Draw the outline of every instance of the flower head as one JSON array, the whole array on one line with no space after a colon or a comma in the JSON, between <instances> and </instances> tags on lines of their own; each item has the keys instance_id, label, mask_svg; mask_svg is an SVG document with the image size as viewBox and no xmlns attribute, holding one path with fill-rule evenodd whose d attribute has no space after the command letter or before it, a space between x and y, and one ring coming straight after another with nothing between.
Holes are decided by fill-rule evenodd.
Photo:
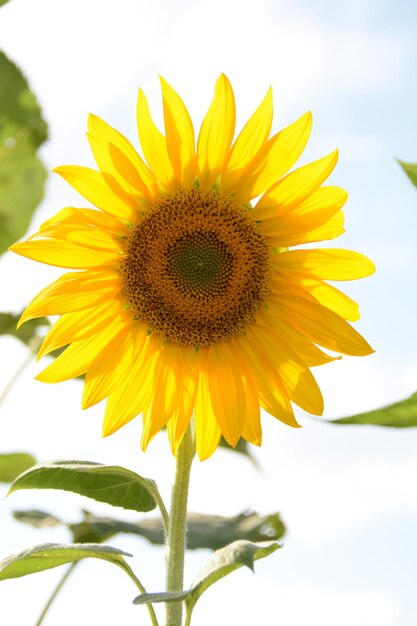
<instances>
[{"instance_id":1,"label":"flower head","mask_svg":"<svg viewBox=\"0 0 417 626\"><path fill-rule=\"evenodd\" d=\"M21 322L44 315L62 315L44 339L38 357L68 346L37 378L45 382L59 382L85 373L83 408L107 399L102 433L109 435L141 413L143 417L142 448L166 425L174 454L194 412L198 455L204 459L213 453L222 434L233 447L241 437L257 445L261 443L260 407L287 425L297 426L292 403L313 414L322 414L323 400L310 368L339 358L322 350L351 355L367 355L373 350L348 322L359 319L358 305L325 280L353 280L373 273L374 265L360 253L330 248L292 248L303 244L336 238L343 232L343 208L347 195L340 187L322 186L337 162L337 152L288 173L302 153L312 128L309 113L269 138L272 120L271 89L235 140L235 101L229 80L222 74L216 84L213 101L204 119L195 145L193 125L180 96L162 79L165 134L160 132L151 118L145 95L140 90L137 109L139 138L145 161L125 137L96 116L90 115L88 136L99 170L75 166L59 167L55 170L96 208L66 208L42 225L38 233L13 246L13 251L41 262L72 269L36 295L22 316Z\"/></svg>"}]
</instances>

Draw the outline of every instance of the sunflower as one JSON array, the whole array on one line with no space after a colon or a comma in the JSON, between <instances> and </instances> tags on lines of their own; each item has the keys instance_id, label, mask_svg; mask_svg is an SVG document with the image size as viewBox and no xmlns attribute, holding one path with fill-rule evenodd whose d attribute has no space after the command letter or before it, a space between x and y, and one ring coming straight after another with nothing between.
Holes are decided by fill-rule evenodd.
<instances>
[{"instance_id":1,"label":"sunflower","mask_svg":"<svg viewBox=\"0 0 417 626\"><path fill-rule=\"evenodd\" d=\"M223 74L217 79L213 100L202 123L196 145L192 121L182 99L165 80L161 80L165 135L153 123L145 94L139 89L137 112L138 131L144 159L124 136L95 115L88 117L88 138L99 170L67 165L54 169L95 208L64 208L26 241L12 246L13 251L34 260L72 270L41 291L26 309L19 323L41 316L60 315L42 343L38 358L66 345L65 350L38 375L38 379L52 384L85 374L82 404L84 409L107 398L102 434L110 435L139 414L143 414L142 449L165 425L174 455L194 414L198 457L209 458L222 436L233 447L241 437L258 446L262 440L260 408L291 427L298 427L292 404L318 416L323 412L322 394L309 368L340 358L338 354L367 355L373 350L348 322L359 319L357 304L326 281L359 279L375 271L372 262L357 252L330 248L292 247L332 239L344 232L342 210L348 194L339 187L322 185L337 164L337 152L290 172L307 143L313 121L309 112L270 138L273 108L271 88L235 140L235 104L232 86Z\"/></svg>"}]
</instances>

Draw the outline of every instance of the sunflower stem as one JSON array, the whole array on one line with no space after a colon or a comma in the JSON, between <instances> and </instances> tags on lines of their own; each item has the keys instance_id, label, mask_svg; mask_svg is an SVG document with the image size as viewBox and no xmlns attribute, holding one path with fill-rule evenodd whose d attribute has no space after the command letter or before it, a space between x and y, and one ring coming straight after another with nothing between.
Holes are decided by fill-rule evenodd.
<instances>
[{"instance_id":1,"label":"sunflower stem","mask_svg":"<svg viewBox=\"0 0 417 626\"><path fill-rule=\"evenodd\" d=\"M194 426L193 421L188 428L179 447L177 454L175 479L172 490L171 506L167 544L167 572L166 587L167 591L182 591L183 585L184 561L186 542L186 525L188 494L191 467L195 452L195 443ZM166 626L182 626L182 602L168 602L166 606Z\"/></svg>"},{"instance_id":2,"label":"sunflower stem","mask_svg":"<svg viewBox=\"0 0 417 626\"><path fill-rule=\"evenodd\" d=\"M46 604L43 609L41 614L38 619L35 626L41 626L47 613L59 592L65 583L76 566L78 562L73 562L66 571L62 578L60 580L50 596Z\"/></svg>"}]
</instances>

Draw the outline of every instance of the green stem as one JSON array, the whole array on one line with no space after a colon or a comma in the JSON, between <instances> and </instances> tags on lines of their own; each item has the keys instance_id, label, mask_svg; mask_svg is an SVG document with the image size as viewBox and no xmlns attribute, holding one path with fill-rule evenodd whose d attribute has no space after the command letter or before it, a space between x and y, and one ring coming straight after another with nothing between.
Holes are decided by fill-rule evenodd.
<instances>
[{"instance_id":1,"label":"green stem","mask_svg":"<svg viewBox=\"0 0 417 626\"><path fill-rule=\"evenodd\" d=\"M191 621L192 611L188 609L188 606L186 612L186 617L184 626L189 626L191 625Z\"/></svg>"},{"instance_id":2,"label":"green stem","mask_svg":"<svg viewBox=\"0 0 417 626\"><path fill-rule=\"evenodd\" d=\"M141 594L146 593L146 589L145 588L140 581L128 564L124 563L123 567L135 584L139 590ZM152 624L152 626L159 626L157 618L152 604L149 603L146 605L148 610Z\"/></svg>"},{"instance_id":3,"label":"green stem","mask_svg":"<svg viewBox=\"0 0 417 626\"><path fill-rule=\"evenodd\" d=\"M73 562L70 566L66 571L64 575L61 579L49 598L35 626L41 626L42 623L50 607L61 589L72 572L77 564L77 562Z\"/></svg>"},{"instance_id":4,"label":"green stem","mask_svg":"<svg viewBox=\"0 0 417 626\"><path fill-rule=\"evenodd\" d=\"M4 402L6 398L16 383L18 379L23 372L33 360L35 355L39 348L42 342L42 339L36 336L30 340L29 344L30 351L25 359L12 375L0 395L0 405Z\"/></svg>"},{"instance_id":5,"label":"green stem","mask_svg":"<svg viewBox=\"0 0 417 626\"><path fill-rule=\"evenodd\" d=\"M168 537L169 527L169 516L166 508L158 489L154 483L152 494L159 508L161 514L165 535L166 539Z\"/></svg>"},{"instance_id":6,"label":"green stem","mask_svg":"<svg viewBox=\"0 0 417 626\"><path fill-rule=\"evenodd\" d=\"M35 626L41 626L48 611L55 599L61 589L78 563L79 562L73 562L67 570L52 593L47 602ZM146 593L146 590L138 578L127 563L124 563L121 567L126 571L138 589L142 593ZM147 606L151 621L153 626L159 626L155 612L153 608L152 604L147 604Z\"/></svg>"},{"instance_id":7,"label":"green stem","mask_svg":"<svg viewBox=\"0 0 417 626\"><path fill-rule=\"evenodd\" d=\"M168 549L167 560L167 572L166 587L167 591L182 591L183 587L184 561L186 541L186 525L188 494L191 465L195 454L195 443L194 426L193 421L189 426L184 436L177 453L175 481L172 490L171 507L167 545ZM168 602L166 606L166 626L181 626L182 620L182 602Z\"/></svg>"}]
</instances>

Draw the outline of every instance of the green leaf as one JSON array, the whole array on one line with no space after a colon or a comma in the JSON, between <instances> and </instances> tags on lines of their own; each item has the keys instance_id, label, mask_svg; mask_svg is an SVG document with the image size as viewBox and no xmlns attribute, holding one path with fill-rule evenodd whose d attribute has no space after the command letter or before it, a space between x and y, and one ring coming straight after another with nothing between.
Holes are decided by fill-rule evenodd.
<instances>
[{"instance_id":1,"label":"green leaf","mask_svg":"<svg viewBox=\"0 0 417 626\"><path fill-rule=\"evenodd\" d=\"M0 482L9 483L13 481L20 474L36 464L36 459L31 454L18 452L19 453L0 454Z\"/></svg>"},{"instance_id":2,"label":"green leaf","mask_svg":"<svg viewBox=\"0 0 417 626\"><path fill-rule=\"evenodd\" d=\"M62 520L51 514L43 511L37 510L20 510L16 511L13 511L13 517L18 521L32 526L36 528L45 528L66 525ZM98 542L89 542L92 543L100 543Z\"/></svg>"},{"instance_id":3,"label":"green leaf","mask_svg":"<svg viewBox=\"0 0 417 626\"><path fill-rule=\"evenodd\" d=\"M15 578L42 571L80 560L86 558L96 558L105 560L115 564L127 571L128 567L123 557L132 555L110 546L91 544L60 544L48 543L38 545L3 559L0 563L0 581L8 579Z\"/></svg>"},{"instance_id":4,"label":"green leaf","mask_svg":"<svg viewBox=\"0 0 417 626\"><path fill-rule=\"evenodd\" d=\"M67 524L73 536L74 541L82 543L92 541L98 543L105 541L117 534L121 533L138 535L143 536L137 524L106 517L98 517L84 510L84 520L78 523ZM157 521L162 526L160 520Z\"/></svg>"},{"instance_id":5,"label":"green leaf","mask_svg":"<svg viewBox=\"0 0 417 626\"><path fill-rule=\"evenodd\" d=\"M417 426L417 392L406 399L390 405L369 412L357 414L350 416L329 421L329 423L336 424L360 424L399 428L413 427Z\"/></svg>"},{"instance_id":6,"label":"green leaf","mask_svg":"<svg viewBox=\"0 0 417 626\"><path fill-rule=\"evenodd\" d=\"M182 591L174 592L165 592L143 593L133 599L133 604L138 605L158 603L165 602L176 602L185 600L191 596L192 589Z\"/></svg>"},{"instance_id":7,"label":"green leaf","mask_svg":"<svg viewBox=\"0 0 417 626\"><path fill-rule=\"evenodd\" d=\"M285 527L278 514L260 516L256 513L243 513L232 518L191 513L187 517L187 549L207 549L216 550L234 541L243 539L255 542L280 539L285 534ZM75 542L91 541L100 542L118 533L138 534L154 544L165 545L165 534L160 518L147 519L136 523L130 523L108 517L98 517L84 510L85 518L81 523L71 525Z\"/></svg>"},{"instance_id":8,"label":"green leaf","mask_svg":"<svg viewBox=\"0 0 417 626\"><path fill-rule=\"evenodd\" d=\"M188 613L192 611L197 601L204 592L215 583L224 577L243 566L248 566L253 572L254 566L254 561L265 557L274 552L282 546L275 542L264 542L257 544L247 541L237 541L221 549L214 552L204 567L197 576L189 590L177 592L147 593L141 594L133 600L134 604L145 604L159 602L186 601Z\"/></svg>"},{"instance_id":9,"label":"green leaf","mask_svg":"<svg viewBox=\"0 0 417 626\"><path fill-rule=\"evenodd\" d=\"M188 606L192 608L204 591L227 575L243 566L247 566L254 572L254 562L271 554L280 548L280 544L273 542L261 542L257 544L252 542L242 540L234 542L223 548L214 552L196 578L193 582L190 596L186 600Z\"/></svg>"},{"instance_id":10,"label":"green leaf","mask_svg":"<svg viewBox=\"0 0 417 626\"><path fill-rule=\"evenodd\" d=\"M254 542L280 539L285 533L285 527L278 513L265 516L261 516L255 512L245 512L230 518L220 516L196 514L192 513L187 517L187 549L207 548L216 550L238 540L246 540Z\"/></svg>"},{"instance_id":11,"label":"green leaf","mask_svg":"<svg viewBox=\"0 0 417 626\"><path fill-rule=\"evenodd\" d=\"M32 346L34 340L40 339L37 331L39 327L49 326L50 322L46 317L42 317L30 320L18 329L16 329L17 323L21 316L21 314L4 313L0 313L0 335L11 335L19 339L24 343L30 346Z\"/></svg>"},{"instance_id":12,"label":"green leaf","mask_svg":"<svg viewBox=\"0 0 417 626\"><path fill-rule=\"evenodd\" d=\"M37 465L17 478L10 487L9 494L15 491L23 489L58 489L77 493L111 505L141 512L152 510L157 506L153 495L155 487L154 481L144 478L125 468L118 466L107 466L86 461L56 461Z\"/></svg>"},{"instance_id":13,"label":"green leaf","mask_svg":"<svg viewBox=\"0 0 417 626\"><path fill-rule=\"evenodd\" d=\"M12 243L24 235L29 226L34 211L43 197L46 172L35 151L47 139L47 126L41 115L40 108L21 71L0 51L0 254L4 252Z\"/></svg>"},{"instance_id":14,"label":"green leaf","mask_svg":"<svg viewBox=\"0 0 417 626\"><path fill-rule=\"evenodd\" d=\"M411 163L402 161L398 159L397 160L398 162L402 167L410 180L413 184L413 185L417 187L417 163Z\"/></svg>"},{"instance_id":15,"label":"green leaf","mask_svg":"<svg viewBox=\"0 0 417 626\"><path fill-rule=\"evenodd\" d=\"M218 516L202 515L192 513L187 516L187 549L207 549L215 550L237 540L243 539L255 542L280 539L285 533L285 527L279 515L275 514L261 516L256 513L244 513L230 518ZM15 511L13 514L17 520L38 527L42 527L60 524L67 526L72 534L73 541L79 543L89 542L100 543L120 533L137 535L145 538L153 544L165 545L165 536L163 526L160 518L148 519L133 523L109 517L97 516L83 509L84 518L81 522L75 523L65 522L48 513L35 510L29 511Z\"/></svg>"},{"instance_id":16,"label":"green leaf","mask_svg":"<svg viewBox=\"0 0 417 626\"><path fill-rule=\"evenodd\" d=\"M0 7L7 3L9 0L0 0Z\"/></svg>"},{"instance_id":17,"label":"green leaf","mask_svg":"<svg viewBox=\"0 0 417 626\"><path fill-rule=\"evenodd\" d=\"M187 517L187 549L207 549L216 550L234 541L242 539L256 542L267 540L275 540L281 538L285 533L285 527L278 514L260 516L256 513L245 513L229 518L225 517L190 513ZM96 541L111 537L117 533L128 533L142 536L155 545L165 545L165 536L163 527L160 519L148 519L135 523L128 523L110 518L97 517L85 511L86 519L79 524L79 532L86 533L88 537L97 537ZM72 525L73 533L76 525ZM83 540L77 537L77 541Z\"/></svg>"}]
</instances>

